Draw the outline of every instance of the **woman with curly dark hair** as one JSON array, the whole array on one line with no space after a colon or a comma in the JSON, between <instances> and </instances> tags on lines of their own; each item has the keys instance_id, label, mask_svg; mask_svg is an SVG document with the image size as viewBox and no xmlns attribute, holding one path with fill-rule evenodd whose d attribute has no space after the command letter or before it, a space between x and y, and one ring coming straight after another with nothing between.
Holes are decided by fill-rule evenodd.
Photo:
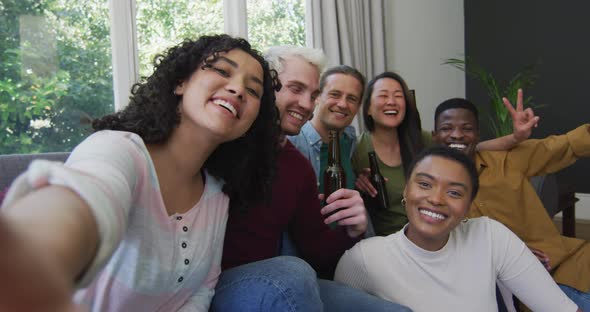
<instances>
[{"instance_id":1,"label":"woman with curly dark hair","mask_svg":"<svg viewBox=\"0 0 590 312\"><path fill-rule=\"evenodd\" d=\"M229 209L241 209L265 199L269 192L278 139L278 132L274 93L278 85L262 56L245 40L220 35L202 37L195 41L187 40L155 58L155 71L145 82L134 85L130 103L125 109L94 121L93 126L97 131L75 148L65 164L42 161L33 162L28 171L16 180L6 198L0 221L0 247L11 252L0 261L0 273L3 277L0 310L67 311L75 309L71 297L74 283L79 289L73 300L95 311L207 311L219 275L223 239Z\"/></svg>"}]
</instances>

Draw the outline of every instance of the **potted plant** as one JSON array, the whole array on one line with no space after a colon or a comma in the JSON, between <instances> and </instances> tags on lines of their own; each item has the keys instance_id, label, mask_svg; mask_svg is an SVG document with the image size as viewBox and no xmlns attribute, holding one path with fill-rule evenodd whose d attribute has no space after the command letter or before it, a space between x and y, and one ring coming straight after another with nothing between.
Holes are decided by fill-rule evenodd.
<instances>
[{"instance_id":1,"label":"potted plant","mask_svg":"<svg viewBox=\"0 0 590 312\"><path fill-rule=\"evenodd\" d=\"M492 74L479 65L470 58L466 57L465 60L454 58L447 59L443 64L450 65L464 72L482 83L485 88L490 99L489 106L492 115L488 117L493 133L498 137L513 133L512 122L508 111L504 105L502 98L507 97L513 105L516 103L517 93L519 89L526 89L534 84L538 76L535 71L535 65L526 66L523 70L519 72L506 84L499 83ZM527 96L523 101L524 107L540 107L533 104L531 96Z\"/></svg>"}]
</instances>

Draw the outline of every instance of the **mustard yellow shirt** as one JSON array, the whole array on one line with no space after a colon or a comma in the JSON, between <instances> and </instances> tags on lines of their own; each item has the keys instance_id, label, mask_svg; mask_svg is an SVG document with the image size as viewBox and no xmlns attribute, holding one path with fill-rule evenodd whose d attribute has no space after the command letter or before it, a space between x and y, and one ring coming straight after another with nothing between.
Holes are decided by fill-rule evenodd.
<instances>
[{"instance_id":1,"label":"mustard yellow shirt","mask_svg":"<svg viewBox=\"0 0 590 312\"><path fill-rule=\"evenodd\" d=\"M590 244L583 240L561 236L529 181L529 177L553 173L574 163L578 158L590 156L590 135L588 131L589 125L584 125L563 135L552 136L539 140L527 140L510 151L483 151L476 154L476 166L479 173L480 189L470 209L470 217L487 216L500 222L507 226L530 247L540 249L549 256L551 266L555 268L551 274L558 283L564 284L585 292L590 289Z\"/></svg>"}]
</instances>

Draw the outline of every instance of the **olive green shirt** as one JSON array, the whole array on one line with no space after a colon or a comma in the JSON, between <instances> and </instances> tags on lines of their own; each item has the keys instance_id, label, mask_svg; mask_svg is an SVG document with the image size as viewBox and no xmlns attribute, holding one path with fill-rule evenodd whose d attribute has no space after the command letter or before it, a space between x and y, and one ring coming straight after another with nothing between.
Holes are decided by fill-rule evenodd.
<instances>
[{"instance_id":1,"label":"olive green shirt","mask_svg":"<svg viewBox=\"0 0 590 312\"><path fill-rule=\"evenodd\" d=\"M376 234L382 236L391 234L400 230L408 221L405 210L401 203L405 186L405 179L403 165L395 166L389 166L382 162L377 154L377 160L379 169L382 175L387 178L386 187L389 199L389 208L383 211L367 205L371 202L365 200L365 204L371 218ZM352 161L353 168L357 174L364 168L370 168L368 154L368 152L374 151L369 132L363 132L359 138L356 148L353 154ZM422 135L425 146L431 145L432 139L430 133L423 131Z\"/></svg>"}]
</instances>

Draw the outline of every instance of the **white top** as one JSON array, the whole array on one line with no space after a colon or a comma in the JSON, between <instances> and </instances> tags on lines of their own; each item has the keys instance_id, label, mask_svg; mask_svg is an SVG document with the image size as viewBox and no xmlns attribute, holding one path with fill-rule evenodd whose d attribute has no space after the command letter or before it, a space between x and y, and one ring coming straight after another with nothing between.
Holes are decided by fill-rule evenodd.
<instances>
[{"instance_id":1,"label":"white top","mask_svg":"<svg viewBox=\"0 0 590 312\"><path fill-rule=\"evenodd\" d=\"M486 217L480 217L460 224L453 230L447 243L442 249L433 252L422 249L409 240L404 233L405 229L386 237L375 237L362 240L344 254L336 269L335 280L339 281L380 297L409 307L414 311L497 311L496 292L496 280L500 281L523 302L534 311L576 311L577 307L560 289L537 259L517 236L500 223Z\"/></svg>"},{"instance_id":2,"label":"white top","mask_svg":"<svg viewBox=\"0 0 590 312\"><path fill-rule=\"evenodd\" d=\"M86 288L78 291L75 296L77 302L88 305L92 311L207 311L220 273L220 261L228 212L229 198L221 191L222 183L205 173L206 180L203 194L197 204L184 214L168 216L160 191L155 169L146 147L141 138L134 133L115 131L100 131L90 136L75 148L65 165L55 162L40 160L33 162L27 171L16 180L7 196L5 205L32 190L39 181L48 180L50 184L67 186L81 196L90 206L97 222L100 240L97 254L92 264L80 281Z\"/></svg>"}]
</instances>

